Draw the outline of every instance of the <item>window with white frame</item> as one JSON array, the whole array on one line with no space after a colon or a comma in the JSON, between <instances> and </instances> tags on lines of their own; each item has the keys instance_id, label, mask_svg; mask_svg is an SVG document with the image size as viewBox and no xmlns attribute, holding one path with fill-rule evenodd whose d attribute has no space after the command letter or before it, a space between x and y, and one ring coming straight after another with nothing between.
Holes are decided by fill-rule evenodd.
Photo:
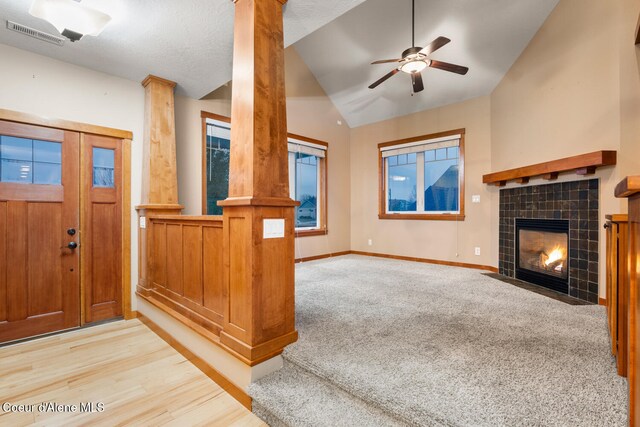
<instances>
[{"instance_id":1,"label":"window with white frame","mask_svg":"<svg viewBox=\"0 0 640 427\"><path fill-rule=\"evenodd\" d=\"M326 234L327 230L326 217L326 162L328 143L296 135L288 134L288 157L290 197L300 203L295 212L296 236ZM203 213L211 215L222 215L222 208L216 205L218 201L224 200L228 197L229 177L229 165L231 141L231 126L228 118L207 113L202 113L204 134L203 179Z\"/></svg>"},{"instance_id":2,"label":"window with white frame","mask_svg":"<svg viewBox=\"0 0 640 427\"><path fill-rule=\"evenodd\" d=\"M380 219L462 219L464 214L464 188L463 167L464 129L454 131L379 144L381 172L381 190Z\"/></svg>"},{"instance_id":3,"label":"window with white frame","mask_svg":"<svg viewBox=\"0 0 640 427\"><path fill-rule=\"evenodd\" d=\"M288 141L289 161L289 179L290 197L300 202L295 215L296 229L300 231L307 230L320 230L323 226L321 212L325 197L322 190L323 179L322 175L324 168L324 160L326 156L326 146L289 137Z\"/></svg>"}]
</instances>

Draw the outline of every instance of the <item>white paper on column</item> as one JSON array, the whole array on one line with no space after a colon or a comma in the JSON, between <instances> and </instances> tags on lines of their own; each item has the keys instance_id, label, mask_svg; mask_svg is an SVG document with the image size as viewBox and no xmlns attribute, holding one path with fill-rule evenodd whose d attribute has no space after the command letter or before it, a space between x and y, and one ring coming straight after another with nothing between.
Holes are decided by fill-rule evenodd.
<instances>
[{"instance_id":1,"label":"white paper on column","mask_svg":"<svg viewBox=\"0 0 640 427\"><path fill-rule=\"evenodd\" d=\"M276 238L283 238L285 231L285 219L263 219L263 239Z\"/></svg>"}]
</instances>

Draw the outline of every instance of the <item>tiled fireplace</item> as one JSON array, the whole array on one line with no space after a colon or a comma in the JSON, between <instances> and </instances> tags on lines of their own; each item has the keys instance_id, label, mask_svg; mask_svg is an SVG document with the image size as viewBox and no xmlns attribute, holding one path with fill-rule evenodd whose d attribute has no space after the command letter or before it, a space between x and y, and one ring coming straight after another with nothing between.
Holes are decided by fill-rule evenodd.
<instances>
[{"instance_id":1,"label":"tiled fireplace","mask_svg":"<svg viewBox=\"0 0 640 427\"><path fill-rule=\"evenodd\" d=\"M501 274L533 283L594 303L598 303L598 183L597 179L504 189L500 191L499 269Z\"/></svg>"}]
</instances>

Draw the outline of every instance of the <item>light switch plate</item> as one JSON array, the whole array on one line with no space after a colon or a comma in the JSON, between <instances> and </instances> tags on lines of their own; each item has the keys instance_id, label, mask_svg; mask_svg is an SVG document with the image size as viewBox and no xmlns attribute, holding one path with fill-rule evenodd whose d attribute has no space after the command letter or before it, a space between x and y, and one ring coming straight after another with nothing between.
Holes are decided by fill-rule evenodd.
<instances>
[{"instance_id":1,"label":"light switch plate","mask_svg":"<svg viewBox=\"0 0 640 427\"><path fill-rule=\"evenodd\" d=\"M480 195L472 195L472 203L480 203Z\"/></svg>"},{"instance_id":2,"label":"light switch plate","mask_svg":"<svg viewBox=\"0 0 640 427\"><path fill-rule=\"evenodd\" d=\"M263 239L278 238L283 238L285 233L285 219L263 219Z\"/></svg>"},{"instance_id":3,"label":"light switch plate","mask_svg":"<svg viewBox=\"0 0 640 427\"><path fill-rule=\"evenodd\" d=\"M146 227L146 216L145 218L144 216L139 218L139 226L141 229L145 229Z\"/></svg>"}]
</instances>

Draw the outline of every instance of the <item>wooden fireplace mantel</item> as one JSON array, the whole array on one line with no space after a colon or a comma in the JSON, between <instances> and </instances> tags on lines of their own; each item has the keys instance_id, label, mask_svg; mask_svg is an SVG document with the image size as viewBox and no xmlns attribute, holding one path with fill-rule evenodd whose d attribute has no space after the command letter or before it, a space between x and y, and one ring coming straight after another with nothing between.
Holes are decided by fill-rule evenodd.
<instances>
[{"instance_id":1,"label":"wooden fireplace mantel","mask_svg":"<svg viewBox=\"0 0 640 427\"><path fill-rule=\"evenodd\" d=\"M556 179L561 172L573 171L579 175L590 175L595 173L597 167L615 165L617 157L617 152L612 150L603 150L536 164L483 175L483 183L499 186L504 186L509 181L515 180L522 184L527 184L530 178L539 177L549 180Z\"/></svg>"}]
</instances>

